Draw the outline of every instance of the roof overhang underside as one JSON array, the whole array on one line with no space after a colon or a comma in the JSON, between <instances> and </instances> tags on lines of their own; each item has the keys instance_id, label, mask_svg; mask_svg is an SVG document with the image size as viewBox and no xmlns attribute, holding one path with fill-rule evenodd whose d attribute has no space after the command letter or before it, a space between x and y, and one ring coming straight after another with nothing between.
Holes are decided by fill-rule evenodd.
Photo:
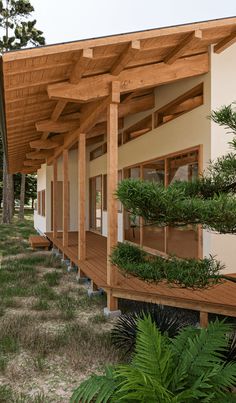
<instances>
[{"instance_id":1,"label":"roof overhang underside","mask_svg":"<svg viewBox=\"0 0 236 403\"><path fill-rule=\"evenodd\" d=\"M209 69L209 45L214 45L214 51L219 54L236 40L236 17L191 24L79 41L6 53L2 58L4 103L5 115L5 140L9 173L32 172L39 168L42 163L59 155L55 148L54 140L60 149L65 145L72 146L81 127L86 128L89 142L106 131L106 114L100 103L109 96L110 84L114 81L119 82L121 98L119 113L120 118L152 107L154 102L153 89L161 85L182 79L207 73ZM89 117L89 125L85 123Z\"/></svg>"}]
</instances>

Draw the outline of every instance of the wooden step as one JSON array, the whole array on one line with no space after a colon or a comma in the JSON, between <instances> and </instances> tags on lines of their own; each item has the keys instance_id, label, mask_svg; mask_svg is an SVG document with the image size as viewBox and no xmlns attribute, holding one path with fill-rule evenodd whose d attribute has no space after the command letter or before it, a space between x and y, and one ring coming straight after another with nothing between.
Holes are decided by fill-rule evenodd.
<instances>
[{"instance_id":1,"label":"wooden step","mask_svg":"<svg viewBox=\"0 0 236 403\"><path fill-rule=\"evenodd\" d=\"M39 248L43 248L47 250L48 250L50 246L50 242L46 237L38 235L31 235L29 238L29 242L32 248L35 249Z\"/></svg>"}]
</instances>

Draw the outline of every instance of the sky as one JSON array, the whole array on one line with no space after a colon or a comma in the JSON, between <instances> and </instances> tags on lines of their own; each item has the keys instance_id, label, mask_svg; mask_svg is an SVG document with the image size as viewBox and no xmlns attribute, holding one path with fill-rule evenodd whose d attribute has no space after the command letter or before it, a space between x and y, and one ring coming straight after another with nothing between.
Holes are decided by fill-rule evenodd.
<instances>
[{"instance_id":1,"label":"sky","mask_svg":"<svg viewBox=\"0 0 236 403\"><path fill-rule=\"evenodd\" d=\"M57 43L102 36L148 29L220 18L236 16L236 0L127 0L30 0L35 8L35 14L38 29L43 30L47 44Z\"/></svg>"}]
</instances>

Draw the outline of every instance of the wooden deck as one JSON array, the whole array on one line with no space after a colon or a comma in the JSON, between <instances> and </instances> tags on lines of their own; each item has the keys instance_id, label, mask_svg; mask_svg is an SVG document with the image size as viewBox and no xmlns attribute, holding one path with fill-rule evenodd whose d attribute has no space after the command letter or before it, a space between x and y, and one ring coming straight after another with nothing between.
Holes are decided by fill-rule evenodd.
<instances>
[{"instance_id":1,"label":"wooden deck","mask_svg":"<svg viewBox=\"0 0 236 403\"><path fill-rule=\"evenodd\" d=\"M111 290L114 297L155 303L182 308L191 309L203 312L215 313L232 316L236 317L236 284L227 280L217 285L204 290L195 290L182 288L164 283L152 284L143 281L133 277L127 277L118 272L116 286L111 288L107 285L106 276L106 250L107 246L106 238L91 232L87 232L86 236L87 248L87 256L86 260L82 262L78 261L78 232L69 232L69 246L65 248L62 244L62 234L58 233L58 238L54 239L52 233L46 234L56 247L60 250L74 263L79 266L86 275L93 280L98 287L102 287L106 291Z\"/></svg>"}]
</instances>

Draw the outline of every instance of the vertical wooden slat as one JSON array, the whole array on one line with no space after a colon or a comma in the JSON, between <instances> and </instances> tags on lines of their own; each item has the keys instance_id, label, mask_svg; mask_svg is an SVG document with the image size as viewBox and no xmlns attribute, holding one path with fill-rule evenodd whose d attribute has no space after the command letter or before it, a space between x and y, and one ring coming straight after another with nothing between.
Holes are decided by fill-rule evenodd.
<instances>
[{"instance_id":1,"label":"vertical wooden slat","mask_svg":"<svg viewBox=\"0 0 236 403\"><path fill-rule=\"evenodd\" d=\"M56 158L53 162L53 237L56 238L57 238L57 183L58 177L57 179L58 174L57 169L57 160Z\"/></svg>"},{"instance_id":2,"label":"vertical wooden slat","mask_svg":"<svg viewBox=\"0 0 236 403\"><path fill-rule=\"evenodd\" d=\"M79 212L78 225L78 252L79 260L86 260L86 209L85 205L86 199L86 145L86 133L80 133L79 138L78 147L79 145L78 152L78 208Z\"/></svg>"},{"instance_id":3,"label":"vertical wooden slat","mask_svg":"<svg viewBox=\"0 0 236 403\"><path fill-rule=\"evenodd\" d=\"M69 218L69 191L68 176L69 178L68 169L68 161L69 153L67 148L63 152L63 246L67 247L68 245L68 238Z\"/></svg>"},{"instance_id":4,"label":"vertical wooden slat","mask_svg":"<svg viewBox=\"0 0 236 403\"><path fill-rule=\"evenodd\" d=\"M206 312L200 311L200 327L204 328L208 327L208 313Z\"/></svg>"},{"instance_id":5,"label":"vertical wooden slat","mask_svg":"<svg viewBox=\"0 0 236 403\"><path fill-rule=\"evenodd\" d=\"M107 110L107 159L108 174L107 178L108 180L107 191L107 228L108 232L107 239L107 284L113 287L116 283L116 275L117 269L111 265L110 259L110 255L114 246L117 244L118 230L118 220L117 201L115 196L115 192L117 188L118 180L118 109L119 95L116 87L111 89L116 93L112 93L112 103L109 104ZM107 305L109 310L117 310L118 306L118 300L112 296L111 292L107 294Z\"/></svg>"}]
</instances>

